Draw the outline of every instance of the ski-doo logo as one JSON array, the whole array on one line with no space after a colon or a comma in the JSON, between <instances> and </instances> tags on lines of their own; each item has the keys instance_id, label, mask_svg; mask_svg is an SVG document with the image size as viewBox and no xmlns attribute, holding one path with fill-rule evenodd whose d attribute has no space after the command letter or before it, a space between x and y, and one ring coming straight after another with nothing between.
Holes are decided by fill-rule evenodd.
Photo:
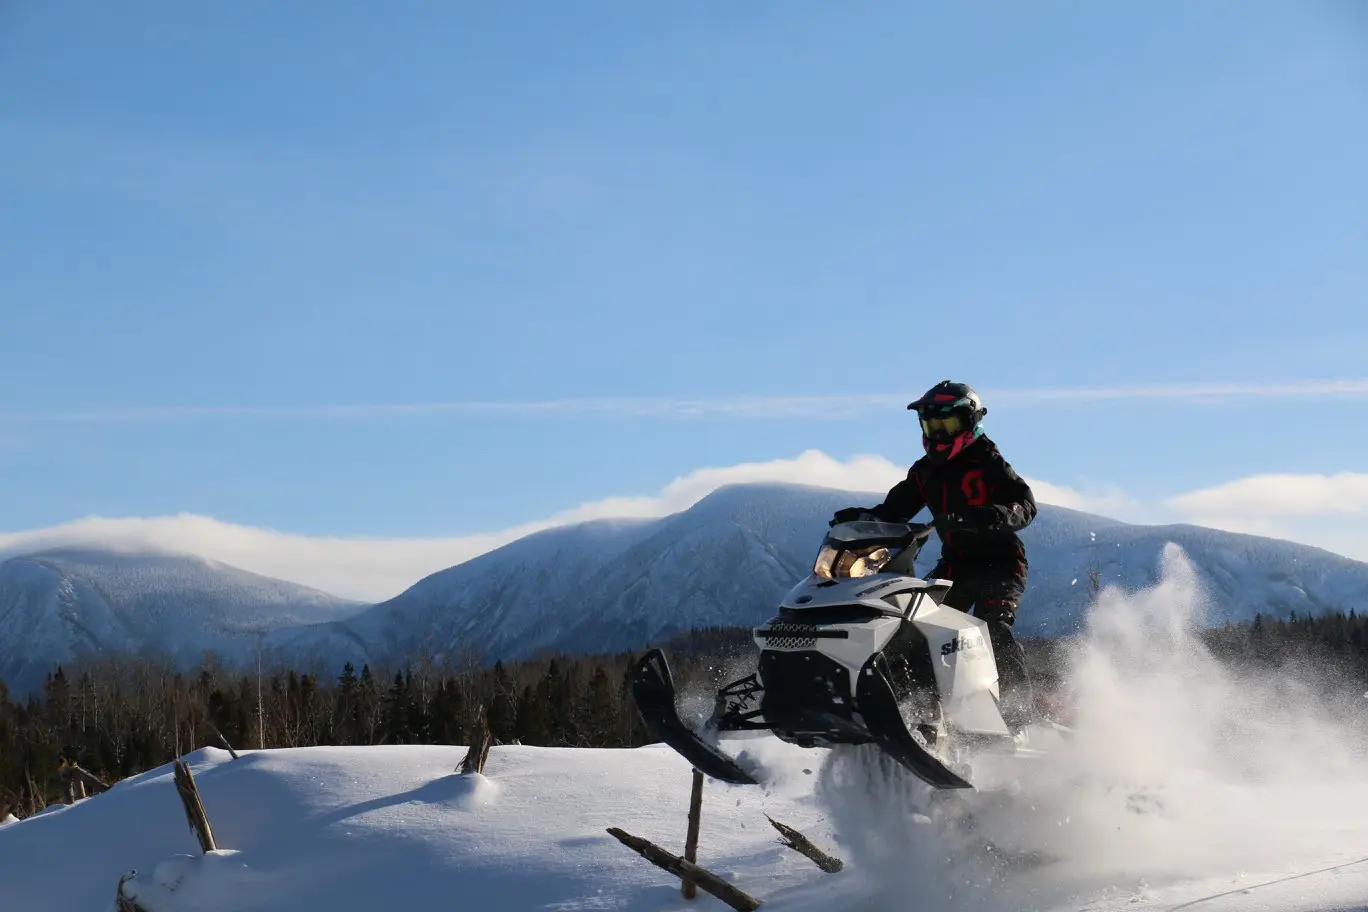
<instances>
[{"instance_id":1,"label":"ski-doo logo","mask_svg":"<svg viewBox=\"0 0 1368 912\"><path fill-rule=\"evenodd\" d=\"M943 644L941 648L941 657L947 657L957 652L969 651L975 649L982 648L984 644L982 635L977 633L966 633Z\"/></svg>"}]
</instances>

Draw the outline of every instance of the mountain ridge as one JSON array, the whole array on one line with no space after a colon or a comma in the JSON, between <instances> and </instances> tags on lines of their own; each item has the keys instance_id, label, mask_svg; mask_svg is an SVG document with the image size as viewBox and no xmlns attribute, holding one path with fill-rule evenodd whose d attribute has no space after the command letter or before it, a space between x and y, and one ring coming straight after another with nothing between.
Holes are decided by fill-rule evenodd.
<instances>
[{"instance_id":1,"label":"mountain ridge","mask_svg":"<svg viewBox=\"0 0 1368 912\"><path fill-rule=\"evenodd\" d=\"M215 651L228 660L243 661L256 646L259 635L263 647L296 630L343 619L367 607L365 603L342 599L319 590L259 575L196 555L179 555L160 550L142 553L83 545L69 548L51 547L0 560L0 680L17 692L32 691L55 666L105 654L165 655L187 661Z\"/></svg>"},{"instance_id":2,"label":"mountain ridge","mask_svg":"<svg viewBox=\"0 0 1368 912\"><path fill-rule=\"evenodd\" d=\"M634 648L695 626L760 623L778 599L807 573L831 513L843 506L873 502L869 494L790 484L755 483L721 487L684 512L632 526L583 567L594 571L556 576L540 546L554 540L559 551L579 526L539 532L468 562L433 573L402 594L363 611L352 623L402 650L407 628L433 631L423 648L435 652L458 636L479 642L489 658L519 659L546 649ZM1023 633L1052 636L1075 630L1092 595L1086 583L1088 570L1096 568L1102 584L1137 589L1157 583L1162 547L1172 540L1194 561L1219 615L1246 620L1259 610L1273 615L1368 605L1368 565L1312 546L1186 524L1148 526L1044 504L1037 518L1023 533L1031 568L1018 624ZM916 563L926 573L940 553L934 537ZM480 614L495 596L500 601L498 614ZM592 614L574 610L578 602L593 605ZM610 582L593 583L600 573ZM613 533L600 530L600 542Z\"/></svg>"},{"instance_id":3,"label":"mountain ridge","mask_svg":"<svg viewBox=\"0 0 1368 912\"><path fill-rule=\"evenodd\" d=\"M49 548L0 561L0 681L31 687L56 665L87 654L162 652L187 665L211 649L230 661L244 661L259 646L288 661L317 661L325 669L408 656L513 660L548 651L587 652L638 648L695 627L759 624L781 596L806 575L832 512L847 505L874 502L878 495L783 483L741 483L720 487L687 509L657 519L601 519L539 531L469 560L425 576L397 596L375 604L355 602L192 555L81 547ZM1163 545L1173 541L1187 552L1213 605L1212 621L1355 608L1368 611L1368 565L1314 546L1184 524L1148 526L1044 504L1024 534L1031 571L1017 626L1020 633L1051 636L1075 630L1091 598L1087 572L1097 570L1101 583L1135 590L1157 582ZM916 563L919 572L928 572L940 550L934 537Z\"/></svg>"}]
</instances>

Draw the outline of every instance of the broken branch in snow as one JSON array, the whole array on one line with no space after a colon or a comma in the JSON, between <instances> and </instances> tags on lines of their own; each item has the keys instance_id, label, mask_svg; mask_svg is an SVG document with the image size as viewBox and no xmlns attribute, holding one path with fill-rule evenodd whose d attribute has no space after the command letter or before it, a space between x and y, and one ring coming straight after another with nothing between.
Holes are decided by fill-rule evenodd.
<instances>
[{"instance_id":1,"label":"broken branch in snow","mask_svg":"<svg viewBox=\"0 0 1368 912\"><path fill-rule=\"evenodd\" d=\"M120 878L116 893L116 912L147 912L133 900L126 896L124 892L124 884L136 875L136 871L132 871Z\"/></svg>"},{"instance_id":2,"label":"broken branch in snow","mask_svg":"<svg viewBox=\"0 0 1368 912\"><path fill-rule=\"evenodd\" d=\"M704 775L695 768L692 772L692 785L684 859L691 864L697 862L697 850L700 826L702 795ZM682 882L682 897L691 900L696 897L696 885L692 880L685 878Z\"/></svg>"},{"instance_id":3,"label":"broken branch in snow","mask_svg":"<svg viewBox=\"0 0 1368 912\"><path fill-rule=\"evenodd\" d=\"M110 786L96 776L75 763L70 763L68 772L81 783L83 787L87 789L92 796L109 790Z\"/></svg>"},{"instance_id":4,"label":"broken branch in snow","mask_svg":"<svg viewBox=\"0 0 1368 912\"><path fill-rule=\"evenodd\" d=\"M766 815L770 823L784 838L781 843L810 859L822 870L828 873L837 873L843 869L843 862L839 859L824 852L813 844L810 840L797 830Z\"/></svg>"},{"instance_id":5,"label":"broken branch in snow","mask_svg":"<svg viewBox=\"0 0 1368 912\"><path fill-rule=\"evenodd\" d=\"M177 759L174 766L174 778L176 787L185 809L187 819L199 842L202 852L207 853L218 850L205 810L189 767L183 760Z\"/></svg>"},{"instance_id":6,"label":"broken branch in snow","mask_svg":"<svg viewBox=\"0 0 1368 912\"><path fill-rule=\"evenodd\" d=\"M489 754L492 738L485 709L482 705L477 712L477 718L471 733L469 748L460 765L460 772L464 775L474 773L482 774Z\"/></svg>"},{"instance_id":7,"label":"broken branch in snow","mask_svg":"<svg viewBox=\"0 0 1368 912\"><path fill-rule=\"evenodd\" d=\"M63 760L59 767L59 774L64 785L64 796L66 804L72 804L75 800L85 798L89 795L99 794L109 790L110 786L88 771L73 762Z\"/></svg>"},{"instance_id":8,"label":"broken branch in snow","mask_svg":"<svg viewBox=\"0 0 1368 912\"><path fill-rule=\"evenodd\" d=\"M210 729L215 734L222 745L229 753L232 760L239 759L238 755L230 743L223 734L213 723L206 720L206 724Z\"/></svg>"},{"instance_id":9,"label":"broken branch in snow","mask_svg":"<svg viewBox=\"0 0 1368 912\"><path fill-rule=\"evenodd\" d=\"M752 912L760 907L760 902L716 875L642 838L631 835L616 827L609 827L608 833L652 863L679 878L686 879L740 912Z\"/></svg>"}]
</instances>

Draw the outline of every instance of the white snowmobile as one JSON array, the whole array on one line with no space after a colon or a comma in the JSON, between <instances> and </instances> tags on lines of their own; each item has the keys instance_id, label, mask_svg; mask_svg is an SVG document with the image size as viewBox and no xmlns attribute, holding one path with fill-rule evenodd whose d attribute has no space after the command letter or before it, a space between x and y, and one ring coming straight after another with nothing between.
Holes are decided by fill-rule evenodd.
<instances>
[{"instance_id":1,"label":"white snowmobile","mask_svg":"<svg viewBox=\"0 0 1368 912\"><path fill-rule=\"evenodd\" d=\"M722 687L702 735L680 719L672 676L664 653L654 648L640 659L632 680L634 698L648 730L691 762L701 773L728 783L758 784L756 778L714 744L719 733L766 730L788 743L810 747L873 743L928 784L941 790L974 788L966 777L969 759L989 752L1020 757L1040 755L1031 742L1049 741L1045 729L1067 734L1067 728L1042 720L1010 733L999 709L998 673L985 622L942 603L953 582L915 577L913 563L933 530L932 525L858 521L834 525L825 536L810 575L787 594L776 617L752 632L760 649L757 672Z\"/></svg>"}]
</instances>

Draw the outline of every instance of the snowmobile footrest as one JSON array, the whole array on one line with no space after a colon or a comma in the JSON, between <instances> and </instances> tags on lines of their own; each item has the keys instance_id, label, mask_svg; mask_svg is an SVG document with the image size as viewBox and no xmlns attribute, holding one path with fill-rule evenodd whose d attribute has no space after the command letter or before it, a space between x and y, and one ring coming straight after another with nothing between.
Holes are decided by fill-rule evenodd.
<instances>
[{"instance_id":1,"label":"snowmobile footrest","mask_svg":"<svg viewBox=\"0 0 1368 912\"><path fill-rule=\"evenodd\" d=\"M756 779L743 769L732 759L690 729L679 716L675 701L676 695L671 673L663 652L652 648L638 663L632 676L632 691L640 715L650 733L687 759L698 771L711 778L734 784L758 784Z\"/></svg>"},{"instance_id":2,"label":"snowmobile footrest","mask_svg":"<svg viewBox=\"0 0 1368 912\"><path fill-rule=\"evenodd\" d=\"M864 667L859 677L857 703L874 740L897 761L931 786L943 789L972 789L972 784L950 769L909 732L900 711L893 686L888 675L886 661L879 654Z\"/></svg>"}]
</instances>

